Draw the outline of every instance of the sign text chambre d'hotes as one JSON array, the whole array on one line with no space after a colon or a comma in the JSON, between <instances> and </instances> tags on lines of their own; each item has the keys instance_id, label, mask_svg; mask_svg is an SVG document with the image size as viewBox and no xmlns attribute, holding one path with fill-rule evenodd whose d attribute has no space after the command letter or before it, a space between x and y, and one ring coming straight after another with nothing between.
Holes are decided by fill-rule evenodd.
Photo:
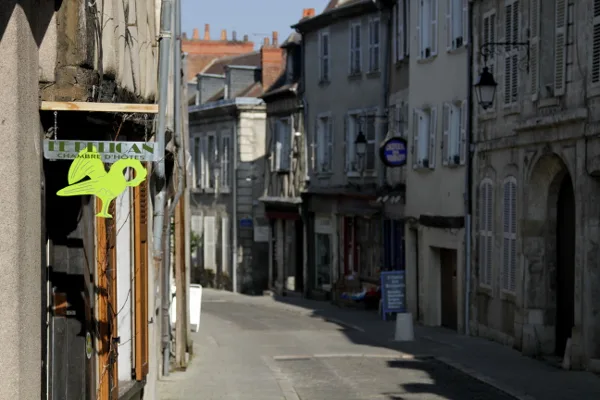
<instances>
[{"instance_id":1,"label":"sign text chambre d'hotes","mask_svg":"<svg viewBox=\"0 0 600 400\"><path fill-rule=\"evenodd\" d=\"M132 159L144 162L158 161L159 156L156 150L156 142L143 142L89 141L57 140L44 140L44 158L51 160L73 160L78 157L80 151L87 148L91 152L87 156L101 159L105 163L113 163L122 159ZM96 148L96 152L91 153L92 148Z\"/></svg>"}]
</instances>

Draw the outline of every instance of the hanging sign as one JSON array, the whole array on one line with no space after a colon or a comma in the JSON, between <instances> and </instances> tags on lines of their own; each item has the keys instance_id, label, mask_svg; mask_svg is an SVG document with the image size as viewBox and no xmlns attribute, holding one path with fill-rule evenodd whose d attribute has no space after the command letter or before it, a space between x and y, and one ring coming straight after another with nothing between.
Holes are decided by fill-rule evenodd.
<instances>
[{"instance_id":1,"label":"hanging sign","mask_svg":"<svg viewBox=\"0 0 600 400\"><path fill-rule=\"evenodd\" d=\"M404 166L407 161L407 142L405 138L401 137L391 137L382 144L380 148L380 159L386 166L391 168Z\"/></svg>"},{"instance_id":2,"label":"hanging sign","mask_svg":"<svg viewBox=\"0 0 600 400\"><path fill-rule=\"evenodd\" d=\"M52 140L46 139L44 142L44 158L51 160L75 160L84 148L91 152L92 147L96 149L96 153L100 160L105 163L113 163L119 160L126 159L131 159L143 162L149 162L158 161L159 157L155 142L127 142L105 141L92 141Z\"/></svg>"},{"instance_id":3,"label":"hanging sign","mask_svg":"<svg viewBox=\"0 0 600 400\"><path fill-rule=\"evenodd\" d=\"M59 196L79 196L92 195L98 197L102 203L101 211L95 216L103 218L114 218L108 212L110 203L126 190L127 187L134 187L139 185L144 182L147 176L147 171L138 159L128 158L122 158L114 162L107 173L101 156L95 146L85 146L78 154L70 166L68 173L68 186L55 193ZM135 172L135 176L132 180L127 180L124 174L126 168L132 168ZM89 180L81 181L88 176Z\"/></svg>"}]
</instances>

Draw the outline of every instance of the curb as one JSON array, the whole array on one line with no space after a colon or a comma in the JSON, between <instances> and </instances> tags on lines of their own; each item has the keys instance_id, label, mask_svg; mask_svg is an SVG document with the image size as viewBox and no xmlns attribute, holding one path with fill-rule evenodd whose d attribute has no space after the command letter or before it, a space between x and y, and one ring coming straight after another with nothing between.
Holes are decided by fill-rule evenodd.
<instances>
[{"instance_id":1,"label":"curb","mask_svg":"<svg viewBox=\"0 0 600 400\"><path fill-rule=\"evenodd\" d=\"M532 396L514 390L510 388L505 385L498 382L491 378L476 371L466 367L459 363L453 361L445 357L434 357L435 359L444 363L472 377L509 395L513 397L518 400L536 400L536 398Z\"/></svg>"}]
</instances>

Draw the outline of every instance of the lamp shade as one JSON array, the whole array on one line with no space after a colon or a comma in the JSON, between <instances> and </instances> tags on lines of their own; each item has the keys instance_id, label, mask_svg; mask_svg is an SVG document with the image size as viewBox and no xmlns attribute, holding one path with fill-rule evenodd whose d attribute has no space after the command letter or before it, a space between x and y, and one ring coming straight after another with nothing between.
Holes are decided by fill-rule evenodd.
<instances>
[{"instance_id":1,"label":"lamp shade","mask_svg":"<svg viewBox=\"0 0 600 400\"><path fill-rule=\"evenodd\" d=\"M491 107L494 101L497 84L492 74L487 67L484 67L482 72L479 77L478 80L474 86L476 91L477 98L480 105L484 110Z\"/></svg>"},{"instance_id":2,"label":"lamp shade","mask_svg":"<svg viewBox=\"0 0 600 400\"><path fill-rule=\"evenodd\" d=\"M367 146L367 141L365 136L362 131L360 132L359 132L355 140L355 146L356 154L359 156L363 156L366 154Z\"/></svg>"}]
</instances>

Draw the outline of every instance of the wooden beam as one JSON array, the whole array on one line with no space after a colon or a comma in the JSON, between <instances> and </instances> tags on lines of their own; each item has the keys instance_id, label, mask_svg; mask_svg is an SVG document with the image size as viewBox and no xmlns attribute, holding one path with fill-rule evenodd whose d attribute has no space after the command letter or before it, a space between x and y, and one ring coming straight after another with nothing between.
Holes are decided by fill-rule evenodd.
<instances>
[{"instance_id":1,"label":"wooden beam","mask_svg":"<svg viewBox=\"0 0 600 400\"><path fill-rule=\"evenodd\" d=\"M44 111L71 111L94 112L132 113L153 114L158 114L158 104L124 103L110 103L88 102L64 102L42 101L40 109Z\"/></svg>"}]
</instances>

